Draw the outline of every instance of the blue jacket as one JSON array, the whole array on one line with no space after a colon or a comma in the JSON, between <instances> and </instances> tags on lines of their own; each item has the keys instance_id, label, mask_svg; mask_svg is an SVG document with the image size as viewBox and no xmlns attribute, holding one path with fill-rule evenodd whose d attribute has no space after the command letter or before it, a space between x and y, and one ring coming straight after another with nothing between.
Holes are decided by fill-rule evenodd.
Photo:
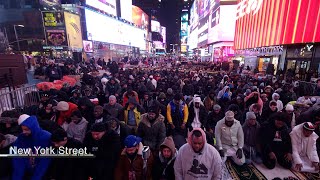
<instances>
[{"instance_id":1,"label":"blue jacket","mask_svg":"<svg viewBox=\"0 0 320 180\"><path fill-rule=\"evenodd\" d=\"M31 116L21 123L21 125L28 127L31 131L31 135L29 136L25 136L24 134L20 134L17 139L13 145L17 147L18 148L30 148L34 150L34 147L39 147L39 146L43 148L51 146L50 145L50 141L51 135L50 133L46 131L41 129L38 122L36 117L35 116ZM50 158L35 158L34 167L32 167L30 162L30 158L13 158L13 172L12 179L15 180L21 180L23 179L26 172L26 171L30 171L32 174L32 180L41 180L44 175L46 172L50 162Z\"/></svg>"}]
</instances>

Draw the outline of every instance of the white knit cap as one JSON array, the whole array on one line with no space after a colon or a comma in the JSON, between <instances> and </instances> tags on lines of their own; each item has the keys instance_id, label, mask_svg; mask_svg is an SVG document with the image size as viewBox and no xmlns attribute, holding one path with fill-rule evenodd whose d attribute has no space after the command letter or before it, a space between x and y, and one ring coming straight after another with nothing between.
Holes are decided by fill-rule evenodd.
<instances>
[{"instance_id":1,"label":"white knit cap","mask_svg":"<svg viewBox=\"0 0 320 180\"><path fill-rule=\"evenodd\" d=\"M227 111L225 114L225 120L228 121L234 121L234 112L232 111Z\"/></svg>"},{"instance_id":2,"label":"white knit cap","mask_svg":"<svg viewBox=\"0 0 320 180\"><path fill-rule=\"evenodd\" d=\"M108 81L108 79L106 78L102 78L101 81L101 83L107 83Z\"/></svg>"},{"instance_id":3,"label":"white knit cap","mask_svg":"<svg viewBox=\"0 0 320 180\"><path fill-rule=\"evenodd\" d=\"M199 97L194 97L194 102L196 102L200 103L201 102L201 98Z\"/></svg>"},{"instance_id":4,"label":"white knit cap","mask_svg":"<svg viewBox=\"0 0 320 180\"><path fill-rule=\"evenodd\" d=\"M30 117L30 116L26 114L24 114L20 115L20 117L18 119L18 125L21 125L22 123L23 122Z\"/></svg>"},{"instance_id":5,"label":"white knit cap","mask_svg":"<svg viewBox=\"0 0 320 180\"><path fill-rule=\"evenodd\" d=\"M293 105L289 104L287 104L285 110L288 111L294 111L294 109Z\"/></svg>"},{"instance_id":6,"label":"white knit cap","mask_svg":"<svg viewBox=\"0 0 320 180\"><path fill-rule=\"evenodd\" d=\"M153 79L153 75L150 75L149 78L152 79Z\"/></svg>"},{"instance_id":7,"label":"white knit cap","mask_svg":"<svg viewBox=\"0 0 320 180\"><path fill-rule=\"evenodd\" d=\"M56 109L56 110L61 111L68 111L69 109L69 104L68 103L64 101L61 101L57 104Z\"/></svg>"}]
</instances>

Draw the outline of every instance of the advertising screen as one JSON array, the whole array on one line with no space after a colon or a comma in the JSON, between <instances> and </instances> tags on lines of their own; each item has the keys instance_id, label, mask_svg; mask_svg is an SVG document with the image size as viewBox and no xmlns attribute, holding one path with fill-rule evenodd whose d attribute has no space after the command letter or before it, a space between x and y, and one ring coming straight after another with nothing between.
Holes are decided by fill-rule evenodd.
<instances>
[{"instance_id":1,"label":"advertising screen","mask_svg":"<svg viewBox=\"0 0 320 180\"><path fill-rule=\"evenodd\" d=\"M166 27L162 26L161 27L161 34L163 38L163 43L166 43Z\"/></svg>"},{"instance_id":2,"label":"advertising screen","mask_svg":"<svg viewBox=\"0 0 320 180\"><path fill-rule=\"evenodd\" d=\"M142 27L143 29L148 30L149 22L149 17L143 10L136 6L132 6L132 22L138 26Z\"/></svg>"},{"instance_id":3,"label":"advertising screen","mask_svg":"<svg viewBox=\"0 0 320 180\"><path fill-rule=\"evenodd\" d=\"M197 27L199 18L197 10L198 9L197 6L197 1L199 0L195 0L190 10L190 33L196 29Z\"/></svg>"},{"instance_id":4,"label":"advertising screen","mask_svg":"<svg viewBox=\"0 0 320 180\"><path fill-rule=\"evenodd\" d=\"M159 22L154 20L151 20L151 30L152 32L156 32L160 33L161 31L161 27Z\"/></svg>"},{"instance_id":5,"label":"advertising screen","mask_svg":"<svg viewBox=\"0 0 320 180\"><path fill-rule=\"evenodd\" d=\"M279 0L257 0L257 5L252 8L249 3L249 0L242 0L238 2L237 11L237 16L235 38L235 49L245 49L250 48L299 43L320 42L320 35L319 31L320 27L320 1L318 0L299 1L285 0L277 1Z\"/></svg>"},{"instance_id":6,"label":"advertising screen","mask_svg":"<svg viewBox=\"0 0 320 180\"><path fill-rule=\"evenodd\" d=\"M208 30L209 26L208 27L209 21L209 17L207 16L205 17L200 20L199 19L198 32L198 47L201 47L206 45L207 43L208 34Z\"/></svg>"},{"instance_id":7,"label":"advertising screen","mask_svg":"<svg viewBox=\"0 0 320 180\"><path fill-rule=\"evenodd\" d=\"M51 12L43 11L42 13L43 19L44 23L43 21L45 27L64 27L64 21L63 12L61 11Z\"/></svg>"},{"instance_id":8,"label":"advertising screen","mask_svg":"<svg viewBox=\"0 0 320 180\"><path fill-rule=\"evenodd\" d=\"M83 43L84 51L89 53L93 52L93 45L92 41L85 41L84 39Z\"/></svg>"},{"instance_id":9,"label":"advertising screen","mask_svg":"<svg viewBox=\"0 0 320 180\"><path fill-rule=\"evenodd\" d=\"M189 18L188 17L188 12L187 11L183 11L181 17L181 22L188 22Z\"/></svg>"},{"instance_id":10,"label":"advertising screen","mask_svg":"<svg viewBox=\"0 0 320 180\"><path fill-rule=\"evenodd\" d=\"M234 41L235 28L236 16L236 5L222 5L214 11L209 15L209 25L208 44L221 41Z\"/></svg>"},{"instance_id":11,"label":"advertising screen","mask_svg":"<svg viewBox=\"0 0 320 180\"><path fill-rule=\"evenodd\" d=\"M189 48L190 49L192 49L190 50L197 48L198 44L198 29L196 29L190 33L188 37L188 43L187 41Z\"/></svg>"},{"instance_id":12,"label":"advertising screen","mask_svg":"<svg viewBox=\"0 0 320 180\"><path fill-rule=\"evenodd\" d=\"M199 19L201 19L207 16L209 12L211 3L210 1L212 0L198 0L197 3L198 11Z\"/></svg>"},{"instance_id":13,"label":"advertising screen","mask_svg":"<svg viewBox=\"0 0 320 180\"><path fill-rule=\"evenodd\" d=\"M57 7L61 6L61 0L39 0L39 4L43 6L44 7Z\"/></svg>"},{"instance_id":14,"label":"advertising screen","mask_svg":"<svg viewBox=\"0 0 320 180\"><path fill-rule=\"evenodd\" d=\"M112 15L117 16L116 0L86 0L86 4L92 7L96 8L105 12Z\"/></svg>"},{"instance_id":15,"label":"advertising screen","mask_svg":"<svg viewBox=\"0 0 320 180\"><path fill-rule=\"evenodd\" d=\"M74 48L82 49L83 48L82 39L82 35L80 21L80 16L71 13L65 12L64 13L66 28L67 36L69 40L69 47Z\"/></svg>"},{"instance_id":16,"label":"advertising screen","mask_svg":"<svg viewBox=\"0 0 320 180\"><path fill-rule=\"evenodd\" d=\"M132 22L132 0L120 0L121 17L122 18L130 22Z\"/></svg>"},{"instance_id":17,"label":"advertising screen","mask_svg":"<svg viewBox=\"0 0 320 180\"><path fill-rule=\"evenodd\" d=\"M65 30L46 30L46 32L47 42L48 46L68 46L67 42L67 38Z\"/></svg>"},{"instance_id":18,"label":"advertising screen","mask_svg":"<svg viewBox=\"0 0 320 180\"><path fill-rule=\"evenodd\" d=\"M104 42L108 43L124 45L138 47L142 50L145 50L146 46L145 38L147 37L146 31L130 25L117 20L102 14L93 11L85 8L86 22L88 34L90 40Z\"/></svg>"}]
</instances>

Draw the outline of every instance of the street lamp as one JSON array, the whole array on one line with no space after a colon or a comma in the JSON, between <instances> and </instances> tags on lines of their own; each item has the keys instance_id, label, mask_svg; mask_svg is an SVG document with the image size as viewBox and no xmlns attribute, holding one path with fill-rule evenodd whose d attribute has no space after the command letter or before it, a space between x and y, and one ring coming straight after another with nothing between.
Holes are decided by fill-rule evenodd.
<instances>
[{"instance_id":1,"label":"street lamp","mask_svg":"<svg viewBox=\"0 0 320 180\"><path fill-rule=\"evenodd\" d=\"M24 25L14 25L14 30L17 43L18 47L18 51L20 51L20 44L18 38L17 31L16 30L16 26L21 27L22 27L23 29Z\"/></svg>"}]
</instances>

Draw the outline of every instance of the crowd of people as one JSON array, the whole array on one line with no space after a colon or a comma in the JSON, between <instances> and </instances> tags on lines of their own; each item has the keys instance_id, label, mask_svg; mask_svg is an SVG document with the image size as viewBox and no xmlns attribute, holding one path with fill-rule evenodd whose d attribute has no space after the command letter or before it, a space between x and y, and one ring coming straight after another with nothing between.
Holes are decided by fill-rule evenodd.
<instances>
[{"instance_id":1,"label":"crowd of people","mask_svg":"<svg viewBox=\"0 0 320 180\"><path fill-rule=\"evenodd\" d=\"M105 63L101 60L77 64L72 61L66 62L61 68L51 59L48 65L44 64L36 69L36 74L44 75L48 81L60 80L64 74L81 74L81 79L72 87L66 83L60 90L52 89L40 92L40 98L38 103L25 108L23 112L12 110L1 113L1 118L12 118L11 122L0 123L0 154L8 154L10 147L14 146L18 148L49 147L87 148L89 153L94 155L94 158L0 158L0 179L34 179L93 179L138 180L147 179L157 180L222 179L223 163L228 159L240 166L245 166L252 163L262 164L269 169L274 169L277 163L287 169L304 172L319 172L319 164L320 142L318 138L320 131L320 93L320 79L315 89L301 88L296 77L280 74L276 76L270 75L261 78L249 73L242 67L233 67L228 70L220 64L177 64L173 61L155 65L156 61L151 61L150 66L143 68L137 66L123 67L114 62ZM106 69L105 73L98 75L100 69Z\"/></svg>"}]
</instances>

